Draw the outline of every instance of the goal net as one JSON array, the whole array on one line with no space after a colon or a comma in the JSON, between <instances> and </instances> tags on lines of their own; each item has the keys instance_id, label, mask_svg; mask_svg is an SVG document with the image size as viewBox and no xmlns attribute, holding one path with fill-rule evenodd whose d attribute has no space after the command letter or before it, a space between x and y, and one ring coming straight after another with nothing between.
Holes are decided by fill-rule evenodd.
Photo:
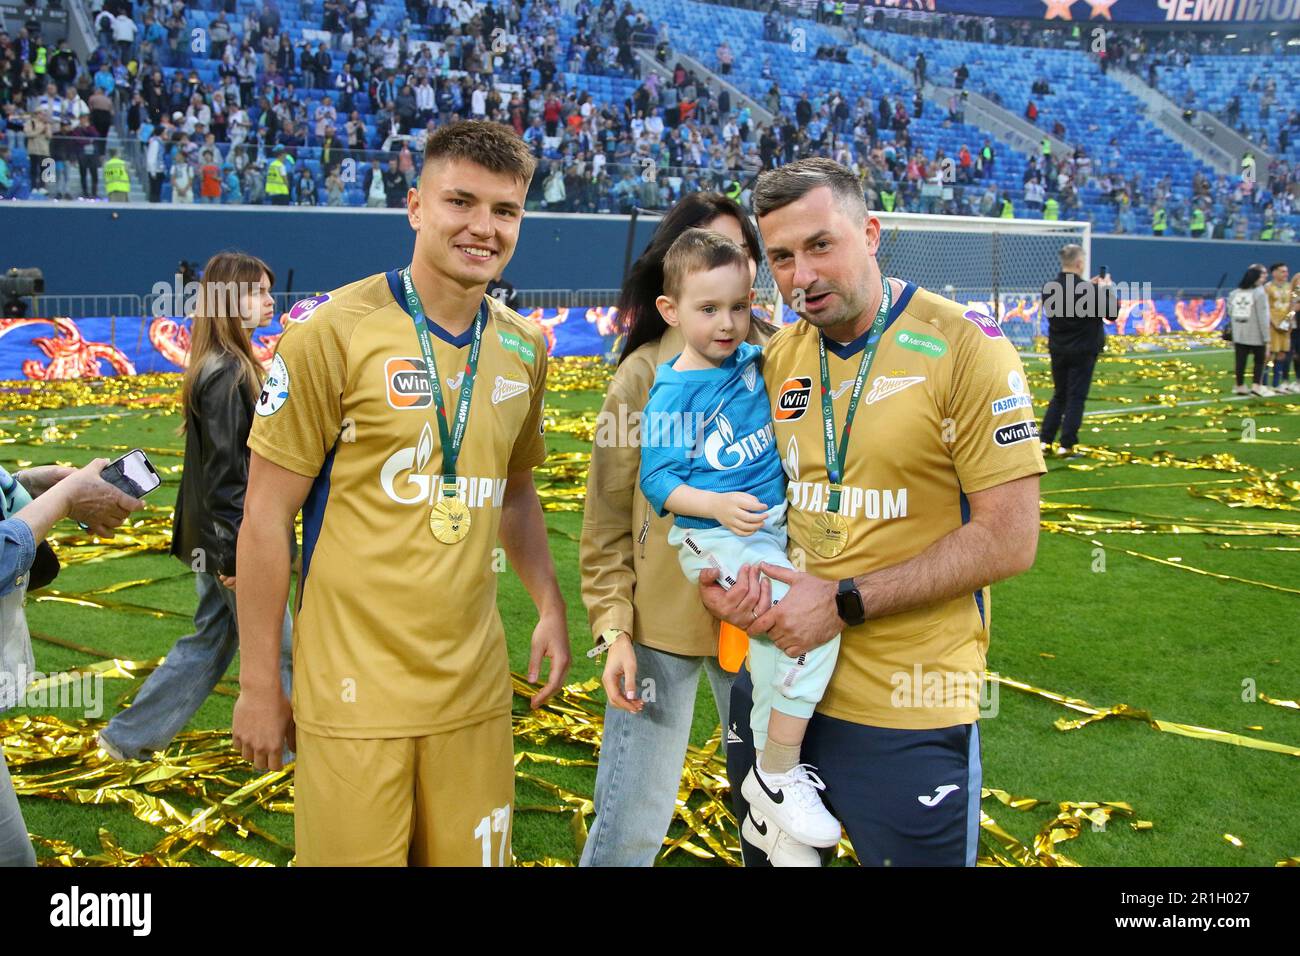
<instances>
[{"instance_id":1,"label":"goal net","mask_svg":"<svg viewBox=\"0 0 1300 956\"><path fill-rule=\"evenodd\" d=\"M1088 222L969 217L873 212L881 223L881 241L876 257L883 273L910 281L928 290L989 312L1003 325L1004 333L1019 347L1030 346L1036 333L1037 301L1044 284L1059 272L1059 249L1067 243L1084 247L1086 275L1091 261L1091 228ZM780 314L781 297L766 262L762 262L756 280L756 300L769 314ZM793 320L794 314L785 310L785 320Z\"/></svg>"}]
</instances>

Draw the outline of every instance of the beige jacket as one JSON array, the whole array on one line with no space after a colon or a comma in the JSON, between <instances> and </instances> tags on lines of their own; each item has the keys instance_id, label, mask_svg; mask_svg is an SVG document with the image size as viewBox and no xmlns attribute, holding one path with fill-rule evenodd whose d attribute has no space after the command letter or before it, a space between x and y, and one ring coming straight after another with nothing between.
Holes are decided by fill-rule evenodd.
<instances>
[{"instance_id":1,"label":"beige jacket","mask_svg":"<svg viewBox=\"0 0 1300 956\"><path fill-rule=\"evenodd\" d=\"M666 540L673 516L658 517L639 488L640 446L626 439L647 402L657 367L682 351L682 334L671 326L659 341L646 343L630 355L614 373L598 420L591 458L579 556L582 573L582 593L593 637L612 627L628 632L635 641L655 649L686 656L716 656L718 642L718 623L700 602L697 589L682 573L675 550ZM747 341L762 345L767 337L753 324Z\"/></svg>"},{"instance_id":2,"label":"beige jacket","mask_svg":"<svg viewBox=\"0 0 1300 956\"><path fill-rule=\"evenodd\" d=\"M31 155L42 157L50 156L50 140L52 133L51 123L37 115L31 115L24 121L24 133L27 143L27 152Z\"/></svg>"}]
</instances>

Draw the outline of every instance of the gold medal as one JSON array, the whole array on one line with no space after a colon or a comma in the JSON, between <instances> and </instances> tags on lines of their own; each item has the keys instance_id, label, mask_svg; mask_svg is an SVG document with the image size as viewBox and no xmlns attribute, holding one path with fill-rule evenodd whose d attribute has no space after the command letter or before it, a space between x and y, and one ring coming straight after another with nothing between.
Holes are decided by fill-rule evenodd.
<instances>
[{"instance_id":1,"label":"gold medal","mask_svg":"<svg viewBox=\"0 0 1300 956\"><path fill-rule=\"evenodd\" d=\"M823 511L813 520L810 547L820 557L828 559L836 557L845 550L848 540L848 525L844 518L836 512Z\"/></svg>"},{"instance_id":2,"label":"gold medal","mask_svg":"<svg viewBox=\"0 0 1300 956\"><path fill-rule=\"evenodd\" d=\"M461 497L441 497L431 510L429 522L432 533L437 540L446 544L454 544L460 542L467 536L471 521L471 516L466 503Z\"/></svg>"}]
</instances>

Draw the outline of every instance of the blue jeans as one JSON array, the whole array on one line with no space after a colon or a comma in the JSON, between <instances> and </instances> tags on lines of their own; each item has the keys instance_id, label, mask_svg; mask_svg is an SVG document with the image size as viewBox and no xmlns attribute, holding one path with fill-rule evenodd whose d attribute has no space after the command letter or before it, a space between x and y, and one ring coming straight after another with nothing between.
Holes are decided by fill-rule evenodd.
<instances>
[{"instance_id":1,"label":"blue jeans","mask_svg":"<svg viewBox=\"0 0 1300 956\"><path fill-rule=\"evenodd\" d=\"M24 822L7 766L0 750L0 868L24 866L33 868L36 864L35 853Z\"/></svg>"},{"instance_id":2,"label":"blue jeans","mask_svg":"<svg viewBox=\"0 0 1300 956\"><path fill-rule=\"evenodd\" d=\"M228 669L239 645L235 592L223 586L214 574L196 573L198 604L194 616L195 632L179 639L161 664L147 679L130 706L113 717L102 732L109 742L130 759L149 759L154 752L164 750L199 708ZM282 629L281 678L286 695L290 694L292 666L292 621L286 607Z\"/></svg>"},{"instance_id":3,"label":"blue jeans","mask_svg":"<svg viewBox=\"0 0 1300 956\"><path fill-rule=\"evenodd\" d=\"M726 727L732 675L721 668L715 657L692 657L676 655L635 643L637 693L647 700L641 713L630 713L607 704L595 791L596 816L581 856L580 866L651 866L662 847L672 818L681 779L694 712L701 665L706 670L722 727Z\"/></svg>"}]
</instances>

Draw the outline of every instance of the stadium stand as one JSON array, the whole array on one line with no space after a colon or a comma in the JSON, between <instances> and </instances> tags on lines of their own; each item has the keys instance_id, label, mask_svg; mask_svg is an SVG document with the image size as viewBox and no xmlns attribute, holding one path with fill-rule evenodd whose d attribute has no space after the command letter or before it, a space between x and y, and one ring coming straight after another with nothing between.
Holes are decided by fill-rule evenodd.
<instances>
[{"instance_id":1,"label":"stadium stand","mask_svg":"<svg viewBox=\"0 0 1300 956\"><path fill-rule=\"evenodd\" d=\"M666 207L686 190L717 187L741 197L762 166L816 153L857 168L874 208L940 213L1088 219L1098 232L1151 234L1157 208L1171 235L1188 234L1200 219L1208 236L1291 239L1299 226L1300 116L1286 99L1300 77L1300 57L1230 52L1226 40L1116 45L1097 58L1065 32L971 18L888 17L848 4L845 18L824 14L818 4L726 6L684 0L475 2L467 0L206 0L131 4L126 0L92 0L87 7L99 45L84 64L45 38L46 75L35 72L39 40L25 29L0 39L7 158L0 155L0 191L13 198L102 197L104 165L113 149L128 159L134 200L397 206L418 174L424 134L454 117L483 116L515 126L541 161L529 197L529 208L594 212ZM1170 100L1212 112L1276 156L1256 177L1223 173L1160 128L1108 67L1147 74ZM1067 149L1014 148L966 117L952 77L964 66L962 86L1025 118ZM756 105L732 101L728 84ZM944 37L925 34L941 23Z\"/></svg>"}]
</instances>

